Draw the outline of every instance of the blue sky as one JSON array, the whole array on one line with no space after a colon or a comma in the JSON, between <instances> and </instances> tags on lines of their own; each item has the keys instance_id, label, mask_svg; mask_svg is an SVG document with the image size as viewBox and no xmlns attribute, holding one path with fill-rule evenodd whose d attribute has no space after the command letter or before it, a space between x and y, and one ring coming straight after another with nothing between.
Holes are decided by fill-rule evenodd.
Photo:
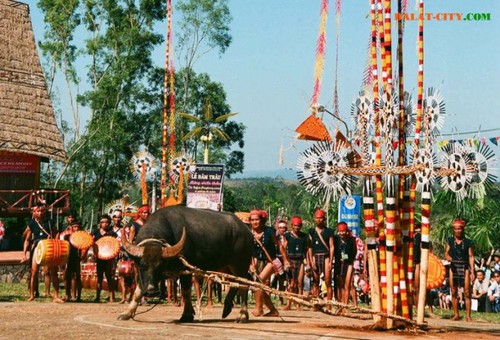
<instances>
[{"instance_id":1,"label":"blue sky","mask_svg":"<svg viewBox=\"0 0 500 340\"><path fill-rule=\"evenodd\" d=\"M232 111L240 113L234 119L247 125L245 143L246 171L295 168L298 152L312 145L305 141L295 141L293 147L284 154L284 166L278 164L280 145L289 148L295 135L293 131L308 115L308 109L313 87L313 73L321 0L228 0L233 20L231 26L233 42L225 54L220 57L215 53L204 56L195 66L196 72L207 72L212 79L224 85ZM434 86L440 89L446 102L447 114L443 133L472 131L500 128L499 110L500 106L500 2L496 0L425 0L426 13L490 13L490 21L426 21L424 34L425 44L424 87ZM349 120L350 106L360 89L366 58L370 28L368 0L343 0L341 17L338 78L340 111L343 118ZM327 27L326 59L320 103L328 109L332 110L333 94L336 26L333 0L331 1ZM406 21L404 59L406 89L416 97L417 58L416 54L417 21ZM36 39L43 39L43 18L34 1L29 1ZM159 66L164 64L164 45L155 54ZM481 133L478 137L500 136L499 130ZM325 124L331 130L338 124L325 115ZM415 0L409 0L409 12L416 12ZM396 41L396 22L393 15L393 40ZM164 34L165 27L159 25L159 32ZM499 154L500 150L495 146L495 154ZM70 120L70 112L64 118Z\"/></svg>"}]
</instances>

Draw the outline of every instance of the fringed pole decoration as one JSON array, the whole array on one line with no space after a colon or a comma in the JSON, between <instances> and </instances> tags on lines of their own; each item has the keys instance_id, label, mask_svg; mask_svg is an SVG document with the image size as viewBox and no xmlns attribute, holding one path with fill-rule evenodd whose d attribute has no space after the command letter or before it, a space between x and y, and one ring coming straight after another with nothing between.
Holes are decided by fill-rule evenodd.
<instances>
[{"instance_id":1,"label":"fringed pole decoration","mask_svg":"<svg viewBox=\"0 0 500 340\"><path fill-rule=\"evenodd\" d=\"M314 71L314 85L313 92L311 100L311 107L317 106L318 102L321 88L321 84L324 67L325 52L326 44L326 26L328 14L329 0L322 0L321 4L319 33L317 41L316 54L315 64Z\"/></svg>"}]
</instances>

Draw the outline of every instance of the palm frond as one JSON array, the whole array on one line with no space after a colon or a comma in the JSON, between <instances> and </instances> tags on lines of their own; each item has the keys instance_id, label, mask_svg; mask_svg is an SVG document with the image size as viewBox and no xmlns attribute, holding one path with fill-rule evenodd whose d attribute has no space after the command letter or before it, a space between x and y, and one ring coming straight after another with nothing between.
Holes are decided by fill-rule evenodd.
<instances>
[{"instance_id":1,"label":"palm frond","mask_svg":"<svg viewBox=\"0 0 500 340\"><path fill-rule=\"evenodd\" d=\"M196 123L202 122L201 121L201 119L193 115L186 113L179 113L179 115L180 117Z\"/></svg>"},{"instance_id":2,"label":"palm frond","mask_svg":"<svg viewBox=\"0 0 500 340\"><path fill-rule=\"evenodd\" d=\"M237 115L239 113L227 113L229 114L225 114L220 116L215 119L214 118L214 123L220 123L228 119L233 116Z\"/></svg>"},{"instance_id":3,"label":"palm frond","mask_svg":"<svg viewBox=\"0 0 500 340\"><path fill-rule=\"evenodd\" d=\"M203 108L204 120L208 122L212 120L213 116L213 112L211 102L207 100L205 103Z\"/></svg>"},{"instance_id":4,"label":"palm frond","mask_svg":"<svg viewBox=\"0 0 500 340\"><path fill-rule=\"evenodd\" d=\"M212 127L210 131L215 135L225 141L229 140L230 139L229 135L220 129L215 127Z\"/></svg>"},{"instance_id":5,"label":"palm frond","mask_svg":"<svg viewBox=\"0 0 500 340\"><path fill-rule=\"evenodd\" d=\"M204 130L202 127L196 127L185 135L182 139L184 141L188 141L186 140L192 139L202 134Z\"/></svg>"}]
</instances>

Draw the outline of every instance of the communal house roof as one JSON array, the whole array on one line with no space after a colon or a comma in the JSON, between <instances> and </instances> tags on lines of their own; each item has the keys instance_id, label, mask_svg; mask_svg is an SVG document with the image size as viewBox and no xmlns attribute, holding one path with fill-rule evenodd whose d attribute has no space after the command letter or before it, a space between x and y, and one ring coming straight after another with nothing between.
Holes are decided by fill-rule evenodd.
<instances>
[{"instance_id":1,"label":"communal house roof","mask_svg":"<svg viewBox=\"0 0 500 340\"><path fill-rule=\"evenodd\" d=\"M50 98L47 89L35 43L28 5L20 2L8 0L0 0L0 151L18 152L32 154L57 160L64 161L66 156L62 137L58 129Z\"/></svg>"}]
</instances>

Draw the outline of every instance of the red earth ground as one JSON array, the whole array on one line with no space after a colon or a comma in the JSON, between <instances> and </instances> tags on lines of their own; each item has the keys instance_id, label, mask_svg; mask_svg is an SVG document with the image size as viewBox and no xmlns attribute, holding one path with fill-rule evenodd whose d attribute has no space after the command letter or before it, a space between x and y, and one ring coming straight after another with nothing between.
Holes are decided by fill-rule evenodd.
<instances>
[{"instance_id":1,"label":"red earth ground","mask_svg":"<svg viewBox=\"0 0 500 340\"><path fill-rule=\"evenodd\" d=\"M364 320L324 314L307 310L301 311L280 311L281 317L251 317L248 323L234 323L239 311L236 307L226 320L221 319L222 306L218 305L212 308L203 307L193 323L177 323L183 309L167 304L160 304L150 310L151 306L140 306L134 320L120 321L116 318L126 309L125 305L114 303L78 303L72 302L57 304L41 299L31 302L0 302L0 339L57 339L61 338L76 339L177 339L206 338L231 339L278 339L282 338L297 339L397 339L413 338L436 339L500 339L500 325L496 324L447 320L429 317L427 330L376 331L370 328L374 323L364 315L357 315L365 318Z\"/></svg>"}]
</instances>

